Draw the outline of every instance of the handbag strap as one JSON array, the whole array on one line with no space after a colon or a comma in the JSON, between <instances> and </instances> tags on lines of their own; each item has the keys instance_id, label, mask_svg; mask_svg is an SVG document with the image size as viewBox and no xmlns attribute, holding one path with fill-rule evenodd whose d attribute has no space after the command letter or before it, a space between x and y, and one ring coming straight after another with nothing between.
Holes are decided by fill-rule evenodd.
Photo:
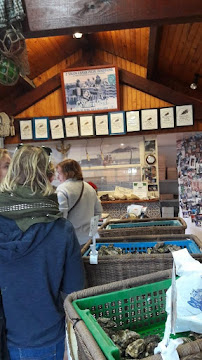
<instances>
[{"instance_id":1,"label":"handbag strap","mask_svg":"<svg viewBox=\"0 0 202 360\"><path fill-rule=\"evenodd\" d=\"M82 196L84 188L84 182L82 182L82 187L81 192L79 196L79 197L75 203L70 209L69 211L68 209L68 215L70 213L79 202Z\"/></svg>"}]
</instances>

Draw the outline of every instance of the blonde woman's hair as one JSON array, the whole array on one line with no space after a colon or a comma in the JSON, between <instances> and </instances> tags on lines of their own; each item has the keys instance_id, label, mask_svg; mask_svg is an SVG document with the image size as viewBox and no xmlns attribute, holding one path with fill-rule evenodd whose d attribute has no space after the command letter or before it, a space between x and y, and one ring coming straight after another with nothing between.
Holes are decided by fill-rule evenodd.
<instances>
[{"instance_id":1,"label":"blonde woman's hair","mask_svg":"<svg viewBox=\"0 0 202 360\"><path fill-rule=\"evenodd\" d=\"M80 164L76 161L72 159L67 159L57 164L57 168L60 167L62 171L62 173L66 176L66 180L67 179L71 178L79 180L83 180L82 170L81 169Z\"/></svg>"},{"instance_id":2,"label":"blonde woman's hair","mask_svg":"<svg viewBox=\"0 0 202 360\"><path fill-rule=\"evenodd\" d=\"M1 148L0 149L0 162L2 158L6 155L10 156L7 149Z\"/></svg>"},{"instance_id":3,"label":"blonde woman's hair","mask_svg":"<svg viewBox=\"0 0 202 360\"><path fill-rule=\"evenodd\" d=\"M26 186L30 187L32 192L35 194L37 192L41 192L44 196L52 194L54 190L49 181L47 176L47 172L49 163L49 158L47 154L43 148L29 145L24 145L14 153L11 163L6 176L3 181L0 185L0 191L14 191L18 185Z\"/></svg>"}]
</instances>

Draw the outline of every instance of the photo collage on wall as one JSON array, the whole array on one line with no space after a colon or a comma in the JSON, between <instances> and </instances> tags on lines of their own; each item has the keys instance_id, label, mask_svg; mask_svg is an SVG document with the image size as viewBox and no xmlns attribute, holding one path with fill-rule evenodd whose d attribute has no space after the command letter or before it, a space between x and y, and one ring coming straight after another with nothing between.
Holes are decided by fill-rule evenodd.
<instances>
[{"instance_id":1,"label":"photo collage on wall","mask_svg":"<svg viewBox=\"0 0 202 360\"><path fill-rule=\"evenodd\" d=\"M184 218L191 217L192 222L194 222L196 226L202 226L202 133L201 133L194 136L181 140L177 142L177 162L178 168L179 188L180 204L182 212Z\"/></svg>"},{"instance_id":2,"label":"photo collage on wall","mask_svg":"<svg viewBox=\"0 0 202 360\"><path fill-rule=\"evenodd\" d=\"M111 135L123 135L127 133L137 133L141 131L150 131L159 129L172 128L176 126L189 126L193 125L193 109L192 105L183 105L174 107L155 109L145 109L133 111L115 111L102 114L86 114L53 118L45 117L38 117L31 119L20 119L20 134L21 140L33 140L58 139L80 137L102 136Z\"/></svg>"}]
</instances>

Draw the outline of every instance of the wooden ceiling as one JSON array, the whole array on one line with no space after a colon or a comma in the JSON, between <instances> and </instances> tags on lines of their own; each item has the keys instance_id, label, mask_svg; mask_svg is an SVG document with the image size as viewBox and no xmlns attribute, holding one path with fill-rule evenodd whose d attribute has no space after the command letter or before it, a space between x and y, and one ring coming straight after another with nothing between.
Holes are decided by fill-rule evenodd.
<instances>
[{"instance_id":1,"label":"wooden ceiling","mask_svg":"<svg viewBox=\"0 0 202 360\"><path fill-rule=\"evenodd\" d=\"M74 1L74 12L68 12L65 18L61 11L67 4L72 5L71 1L60 0L60 5L50 5L48 0L40 1L24 0L28 16L24 26L30 71L29 78L33 80L49 69L80 49L82 49L83 58L79 65L91 65L96 64L95 54L97 50L104 51L141 66L147 69L147 79L158 85L165 85L170 93L174 90L181 94L182 101L192 103L192 99L202 106L202 78L199 79L198 89L194 90L189 89L195 73L202 75L202 2L197 0L178 2L170 0L169 6L167 0L121 0L117 1L109 0L93 0L88 3L80 0ZM11 87L0 86L0 111L8 110L8 96L12 102L23 98L33 88L22 78L15 86ZM87 30L82 39L73 39L72 34L76 30ZM116 8L111 13L111 18L106 11L108 4L111 8L116 2ZM73 18L71 23L67 21L71 14ZM44 33L52 36L43 38ZM150 83L145 83L145 90ZM172 96L169 101L174 104ZM84 20L87 12L88 19ZM159 98L160 96L161 87L159 87ZM145 77L140 73L136 75ZM57 36L54 34L63 34Z\"/></svg>"}]
</instances>

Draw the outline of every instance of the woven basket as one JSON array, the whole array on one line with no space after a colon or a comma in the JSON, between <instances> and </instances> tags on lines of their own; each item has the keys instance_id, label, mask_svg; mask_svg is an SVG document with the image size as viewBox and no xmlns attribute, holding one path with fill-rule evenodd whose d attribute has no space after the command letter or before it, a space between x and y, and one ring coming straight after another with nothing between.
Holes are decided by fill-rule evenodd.
<instances>
[{"instance_id":1,"label":"woven basket","mask_svg":"<svg viewBox=\"0 0 202 360\"><path fill-rule=\"evenodd\" d=\"M127 279L133 277L149 274L157 271L166 270L172 268L173 258L171 253L163 254L132 254L109 256L100 256L97 265L93 265L89 263L89 256L83 256L85 252L89 249L92 240L89 240L82 249L81 253L82 253L86 276L86 286L89 287L106 284L115 281ZM202 242L196 236L190 235L183 235L167 235L137 236L106 238L97 239L96 243L117 243L126 242L131 243L140 242L144 243L145 242L173 240L177 241L189 239L194 241L198 247L202 249ZM202 262L202 253L200 254L191 254L195 259Z\"/></svg>"},{"instance_id":2,"label":"woven basket","mask_svg":"<svg viewBox=\"0 0 202 360\"><path fill-rule=\"evenodd\" d=\"M72 293L66 298L64 306L66 314L67 323L73 326L77 342L78 349L78 355L77 359L81 360L107 360L93 336L79 316L72 304L73 300L82 299L88 297L104 294L115 291L126 289L164 280L171 278L172 270L167 270L165 271L158 272L151 274L142 276L108 284L107 285L99 286ZM193 360L195 354L200 355L200 351L202 354L202 339L185 344L180 345L177 350L181 360L186 356L193 355ZM146 360L162 360L161 355L154 355L143 359ZM72 360L77 360L72 354ZM71 338L69 340L70 344L71 344Z\"/></svg>"},{"instance_id":3,"label":"woven basket","mask_svg":"<svg viewBox=\"0 0 202 360\"><path fill-rule=\"evenodd\" d=\"M124 219L106 221L100 228L98 231L100 237L111 237L122 236L139 235L143 235L170 234L185 234L185 230L187 227L186 222L182 218L177 217L173 218L164 218L134 219L130 219L122 220ZM113 224L121 224L119 223L127 224L131 223L134 224L138 223L142 223L142 226L134 227L122 228L120 227L116 229L107 229L107 226ZM163 225L165 221L179 221L181 225L179 226L167 226ZM153 221L161 221L162 225L156 226L144 226L144 224Z\"/></svg>"}]
</instances>

